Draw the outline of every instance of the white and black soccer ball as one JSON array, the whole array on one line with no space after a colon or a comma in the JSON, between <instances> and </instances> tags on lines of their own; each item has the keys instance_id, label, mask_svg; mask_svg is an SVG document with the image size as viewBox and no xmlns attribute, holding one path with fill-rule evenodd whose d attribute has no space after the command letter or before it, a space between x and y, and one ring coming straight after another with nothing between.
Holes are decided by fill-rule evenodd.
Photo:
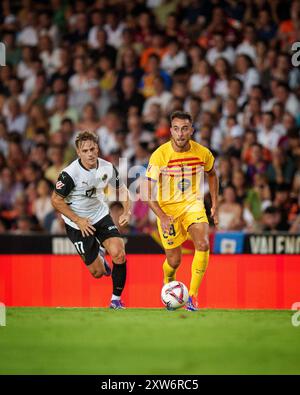
<instances>
[{"instance_id":1,"label":"white and black soccer ball","mask_svg":"<svg viewBox=\"0 0 300 395\"><path fill-rule=\"evenodd\" d=\"M173 281L164 285L161 291L161 298L162 302L166 307L169 310L174 310L179 308L185 305L188 300L188 290L186 286L181 282L177 281Z\"/></svg>"}]
</instances>

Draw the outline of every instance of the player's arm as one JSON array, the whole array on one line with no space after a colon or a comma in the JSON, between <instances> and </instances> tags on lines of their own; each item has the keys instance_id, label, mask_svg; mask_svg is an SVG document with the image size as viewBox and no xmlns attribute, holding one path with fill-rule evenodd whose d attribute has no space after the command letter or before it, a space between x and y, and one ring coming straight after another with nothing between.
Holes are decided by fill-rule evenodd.
<instances>
[{"instance_id":1,"label":"player's arm","mask_svg":"<svg viewBox=\"0 0 300 395\"><path fill-rule=\"evenodd\" d=\"M171 225L173 221L173 217L166 214L161 208L158 203L156 198L157 194L157 182L149 177L144 177L141 182L141 195L143 200L147 201L148 205L159 219L161 223L161 227L164 233L168 233Z\"/></svg>"},{"instance_id":2,"label":"player's arm","mask_svg":"<svg viewBox=\"0 0 300 395\"><path fill-rule=\"evenodd\" d=\"M93 234L96 229L91 225L89 218L84 218L77 215L64 200L69 194L74 187L74 183L72 179L68 174L63 172L60 175L56 183L55 188L52 194L51 199L52 204L55 209L60 213L67 217L77 225L82 233L83 237Z\"/></svg>"},{"instance_id":3,"label":"player's arm","mask_svg":"<svg viewBox=\"0 0 300 395\"><path fill-rule=\"evenodd\" d=\"M208 172L207 173L208 181L210 193L212 205L211 210L211 216L213 219L216 226L218 225L218 211L217 213L218 205L219 186L219 182L218 177L214 168L214 167Z\"/></svg>"},{"instance_id":4,"label":"player's arm","mask_svg":"<svg viewBox=\"0 0 300 395\"><path fill-rule=\"evenodd\" d=\"M118 199L122 205L124 210L123 214L119 216L119 224L120 226L124 226L128 224L130 219L131 211L131 201L129 192L127 188L121 179L118 171L113 165L113 175L110 181L109 182L110 186L114 188L116 190Z\"/></svg>"}]
</instances>

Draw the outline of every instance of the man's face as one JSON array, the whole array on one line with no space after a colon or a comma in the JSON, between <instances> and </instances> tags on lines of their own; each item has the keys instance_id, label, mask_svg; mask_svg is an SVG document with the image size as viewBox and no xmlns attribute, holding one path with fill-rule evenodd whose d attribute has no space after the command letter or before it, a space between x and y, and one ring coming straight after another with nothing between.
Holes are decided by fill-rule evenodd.
<instances>
[{"instance_id":1,"label":"man's face","mask_svg":"<svg viewBox=\"0 0 300 395\"><path fill-rule=\"evenodd\" d=\"M182 149L183 148L188 144L191 137L193 133L193 129L191 124L189 120L187 119L182 119L174 118L172 122L171 127L170 129L173 141L177 147Z\"/></svg>"},{"instance_id":2,"label":"man's face","mask_svg":"<svg viewBox=\"0 0 300 395\"><path fill-rule=\"evenodd\" d=\"M271 229L275 229L278 224L279 224L280 220L280 214L278 213L265 213L263 217L263 223Z\"/></svg>"},{"instance_id":3,"label":"man's face","mask_svg":"<svg viewBox=\"0 0 300 395\"><path fill-rule=\"evenodd\" d=\"M77 149L77 154L79 158L80 158L83 165L85 167L89 169L95 168L97 165L98 151L98 147L96 143L91 140L87 140L80 143L78 148Z\"/></svg>"}]
</instances>

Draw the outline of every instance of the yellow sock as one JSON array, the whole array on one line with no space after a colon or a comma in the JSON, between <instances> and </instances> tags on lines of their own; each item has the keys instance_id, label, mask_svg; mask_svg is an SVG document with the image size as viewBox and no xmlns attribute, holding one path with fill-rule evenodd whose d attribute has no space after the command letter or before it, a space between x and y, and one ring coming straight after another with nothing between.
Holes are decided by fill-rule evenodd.
<instances>
[{"instance_id":1,"label":"yellow sock","mask_svg":"<svg viewBox=\"0 0 300 395\"><path fill-rule=\"evenodd\" d=\"M175 269L169 265L167 259L166 259L163 264L164 280L164 284L166 284L170 282L175 280L176 278L176 273L177 269Z\"/></svg>"},{"instance_id":2,"label":"yellow sock","mask_svg":"<svg viewBox=\"0 0 300 395\"><path fill-rule=\"evenodd\" d=\"M199 288L207 267L209 259L209 250L207 251L197 251L196 249L192 263L192 272L190 286L189 295L197 297Z\"/></svg>"}]
</instances>

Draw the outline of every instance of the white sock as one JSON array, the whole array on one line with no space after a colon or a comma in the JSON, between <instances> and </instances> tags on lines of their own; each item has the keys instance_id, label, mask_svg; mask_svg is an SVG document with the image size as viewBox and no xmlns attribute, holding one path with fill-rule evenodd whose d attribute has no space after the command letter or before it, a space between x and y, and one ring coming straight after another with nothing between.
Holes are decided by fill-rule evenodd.
<instances>
[{"instance_id":1,"label":"white sock","mask_svg":"<svg viewBox=\"0 0 300 395\"><path fill-rule=\"evenodd\" d=\"M115 296L117 295L112 294L112 299L111 297L112 302L114 300L119 300L122 298L119 296Z\"/></svg>"}]
</instances>

